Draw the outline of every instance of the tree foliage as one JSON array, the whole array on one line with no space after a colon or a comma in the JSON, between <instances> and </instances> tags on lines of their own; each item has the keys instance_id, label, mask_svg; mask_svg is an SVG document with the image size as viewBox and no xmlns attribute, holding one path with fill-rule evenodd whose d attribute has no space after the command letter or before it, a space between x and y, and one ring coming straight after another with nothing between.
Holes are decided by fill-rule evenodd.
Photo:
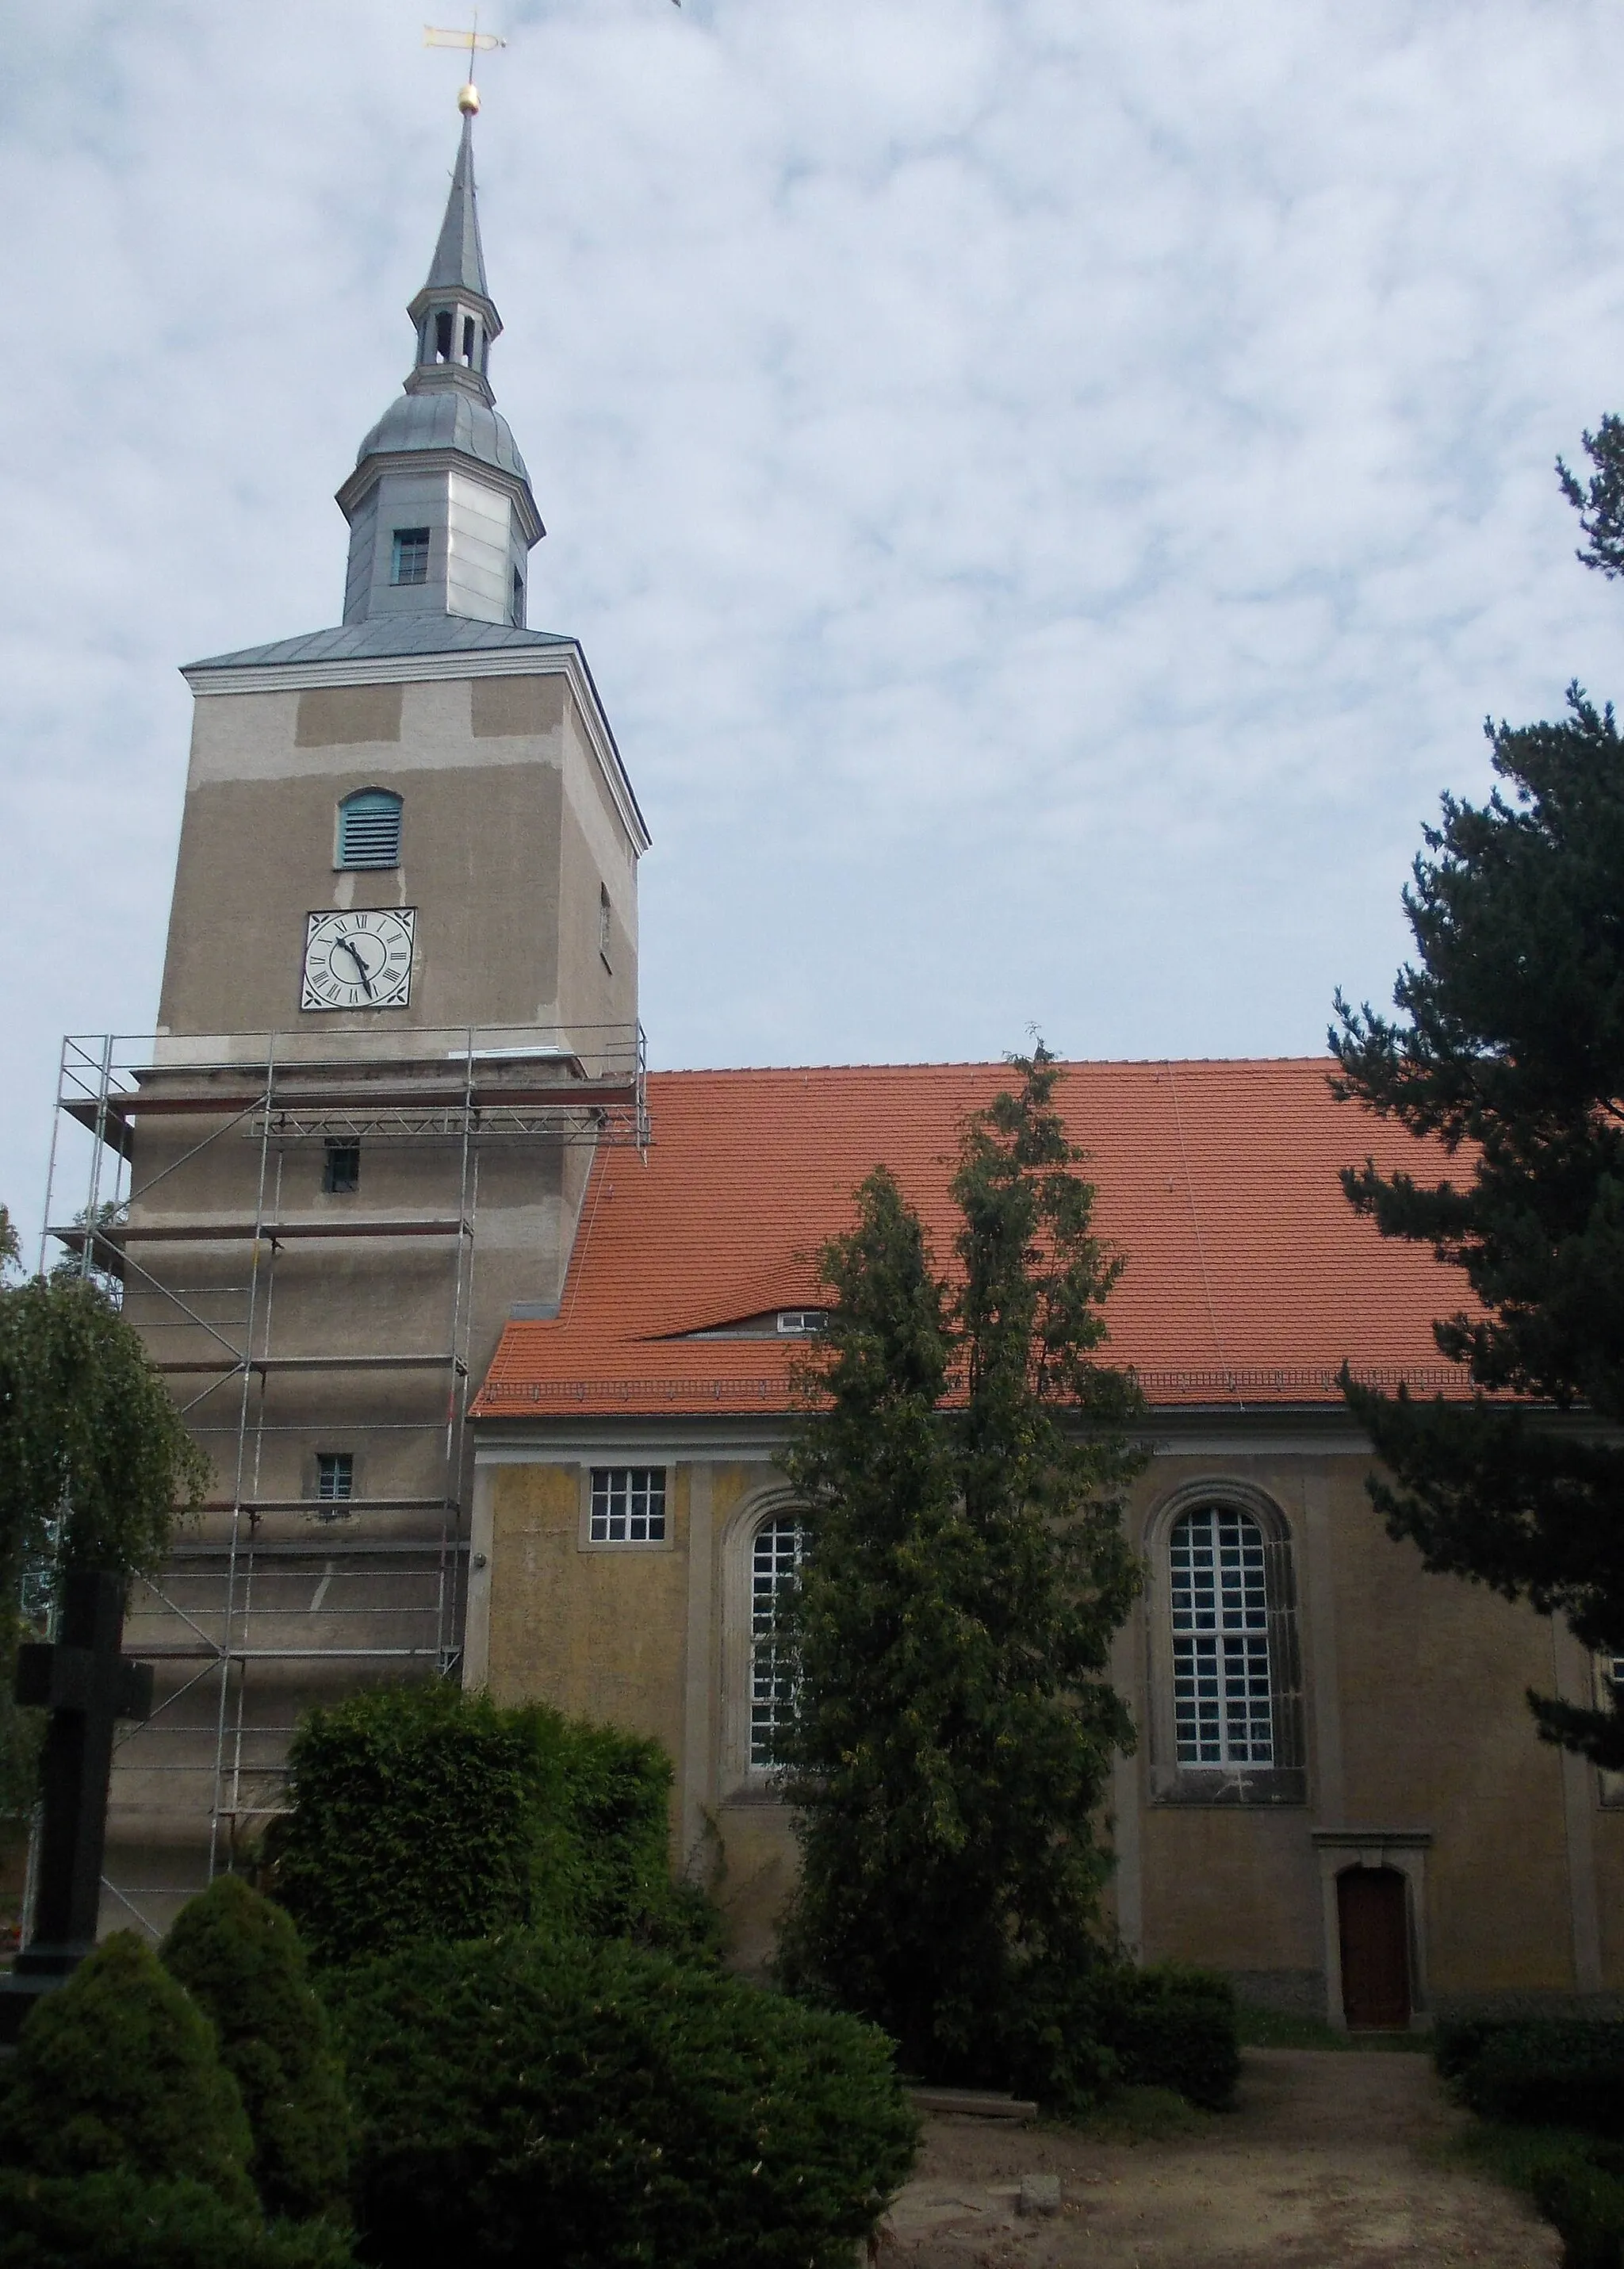
<instances>
[{"instance_id":1,"label":"tree foliage","mask_svg":"<svg viewBox=\"0 0 1624 2269\"><path fill-rule=\"evenodd\" d=\"M1144 1458L1130 1434L1141 1406L1132 1378L1101 1362L1106 1299L1122 1268L1092 1229L1092 1193L1053 1103L1058 1069L1042 1046L1011 1062L1019 1082L966 1123L951 1193L960 1217L951 1282L937 1274L919 1222L883 1167L860 1187L856 1227L825 1248L822 1268L835 1298L823 1342L801 1385L805 1416L785 1467L808 1509L808 1550L784 1615L801 1681L786 1752L787 1792L797 1808L803 1869L783 1940L786 1976L887 2027L911 2069L982 2078L1013 2069L1044 2000L1098 1959L1099 1893L1110 1862L1093 1826L1115 1752L1133 1741L1128 1712L1101 1674L1140 1579L1120 1526L1121 1495Z\"/></svg>"},{"instance_id":2,"label":"tree foliage","mask_svg":"<svg viewBox=\"0 0 1624 2269\"><path fill-rule=\"evenodd\" d=\"M1487 729L1498 784L1482 807L1447 795L1403 898L1418 957L1398 974L1394 1019L1337 1001L1334 1091L1443 1144L1452 1168L1435 1182L1366 1164L1342 1176L1348 1200L1385 1235L1424 1244L1463 1272L1478 1303L1436 1323L1436 1343L1473 1385L1472 1400L1422 1403L1347 1384L1347 1397L1389 1471L1368 1485L1393 1535L1415 1541L1428 1569L1458 1574L1566 1619L1583 1644L1605 1654L1624 1653L1624 1451L1610 1430L1624 1421L1624 750L1613 715L1572 687L1563 721ZM1561 469L1591 543L1581 557L1611 575L1624 571L1624 427L1610 417L1586 443L1598 469L1587 494ZM1540 1733L1611 1766L1624 1766L1624 1715L1530 1695ZM1587 1411L1599 1426L1551 1422L1550 1408Z\"/></svg>"},{"instance_id":3,"label":"tree foliage","mask_svg":"<svg viewBox=\"0 0 1624 2269\"><path fill-rule=\"evenodd\" d=\"M33 1802L37 1744L36 1713L18 1711L11 1702L19 1582L28 1562L49 1560L132 1574L154 1571L166 1558L178 1516L200 1503L210 1469L139 1341L95 1284L73 1277L6 1282L7 1267L18 1260L17 1237L0 1207L0 1816L26 1813Z\"/></svg>"}]
</instances>

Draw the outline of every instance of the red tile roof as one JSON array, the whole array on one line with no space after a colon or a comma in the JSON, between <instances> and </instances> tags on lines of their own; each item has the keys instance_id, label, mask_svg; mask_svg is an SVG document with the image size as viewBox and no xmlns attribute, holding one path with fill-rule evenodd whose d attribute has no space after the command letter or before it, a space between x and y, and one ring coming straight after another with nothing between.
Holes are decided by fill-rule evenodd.
<instances>
[{"instance_id":1,"label":"red tile roof","mask_svg":"<svg viewBox=\"0 0 1624 2269\"><path fill-rule=\"evenodd\" d=\"M1057 1094L1098 1189L1097 1225L1128 1263L1108 1308L1111 1358L1133 1364L1153 1405L1335 1402L1340 1363L1380 1383L1458 1387L1460 1375L1437 1354L1429 1324L1469 1300L1465 1277L1419 1248L1384 1241L1346 1204L1336 1171L1367 1155L1437 1178L1443 1155L1329 1095L1325 1059L1067 1065ZM939 1265L949 1260L955 1222L947 1191L961 1120L1010 1080L1002 1064L665 1072L648 1080L654 1144L645 1161L627 1150L601 1150L594 1163L558 1319L508 1322L475 1409L484 1418L572 1414L770 1411L785 1408L793 1341L674 1337L823 1298L816 1271L821 1242L852 1222L853 1189L875 1163L887 1163L925 1220Z\"/></svg>"}]
</instances>

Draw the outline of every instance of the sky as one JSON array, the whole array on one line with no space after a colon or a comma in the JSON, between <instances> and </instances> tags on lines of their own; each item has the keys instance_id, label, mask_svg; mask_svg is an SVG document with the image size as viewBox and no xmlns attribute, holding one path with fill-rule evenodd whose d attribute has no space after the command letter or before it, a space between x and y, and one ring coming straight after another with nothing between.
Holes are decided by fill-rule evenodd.
<instances>
[{"instance_id":1,"label":"sky","mask_svg":"<svg viewBox=\"0 0 1624 2269\"><path fill-rule=\"evenodd\" d=\"M1288 1054L1321 1051L1334 990L1385 1001L1406 943L1399 893L1441 790L1481 795L1489 780L1482 720L1554 715L1569 680L1617 694L1624 594L1581 568L1552 465L1624 398L1624 9L1584 0L486 0L508 47L482 63L477 161L486 264L506 328L491 367L550 531L531 562L530 623L582 639L654 839L641 876L643 1019L656 1066L990 1058L1041 1033L1067 1056ZM410 364L405 305L426 273L457 138L458 58L423 48L421 0L54 0L48 11L0 10L0 206L10 246L9 376L0 438L0 1200L38 1222L61 1034L150 1030L155 1016L191 706L179 664L337 620L346 543L333 493Z\"/></svg>"}]
</instances>

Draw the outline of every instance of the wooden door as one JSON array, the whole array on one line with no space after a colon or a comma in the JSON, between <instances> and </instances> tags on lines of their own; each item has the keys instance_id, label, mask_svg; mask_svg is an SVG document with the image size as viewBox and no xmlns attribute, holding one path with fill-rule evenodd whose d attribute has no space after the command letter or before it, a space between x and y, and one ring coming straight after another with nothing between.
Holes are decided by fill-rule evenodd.
<instances>
[{"instance_id":1,"label":"wooden door","mask_svg":"<svg viewBox=\"0 0 1624 2269\"><path fill-rule=\"evenodd\" d=\"M1408 2026L1411 2011L1406 1878L1396 1869L1355 1867L1338 1876L1338 1892L1343 2004L1347 2023L1351 2029L1403 2029Z\"/></svg>"}]
</instances>

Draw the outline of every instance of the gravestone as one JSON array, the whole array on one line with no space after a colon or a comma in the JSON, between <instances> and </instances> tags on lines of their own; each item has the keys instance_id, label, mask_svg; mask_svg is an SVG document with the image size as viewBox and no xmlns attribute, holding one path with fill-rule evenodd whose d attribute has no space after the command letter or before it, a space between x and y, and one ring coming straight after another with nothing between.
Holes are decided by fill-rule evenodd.
<instances>
[{"instance_id":1,"label":"gravestone","mask_svg":"<svg viewBox=\"0 0 1624 2269\"><path fill-rule=\"evenodd\" d=\"M19 1647L14 1697L19 1705L47 1708L50 1714L41 1767L41 1802L32 1928L10 1977L0 1978L0 2048L11 2044L40 1995L62 1984L95 1945L106 1832L107 1807L115 1726L120 1719L144 1719L152 1711L152 1669L122 1655L125 1578L103 1571L75 1570L63 1576L56 1642Z\"/></svg>"}]
</instances>

